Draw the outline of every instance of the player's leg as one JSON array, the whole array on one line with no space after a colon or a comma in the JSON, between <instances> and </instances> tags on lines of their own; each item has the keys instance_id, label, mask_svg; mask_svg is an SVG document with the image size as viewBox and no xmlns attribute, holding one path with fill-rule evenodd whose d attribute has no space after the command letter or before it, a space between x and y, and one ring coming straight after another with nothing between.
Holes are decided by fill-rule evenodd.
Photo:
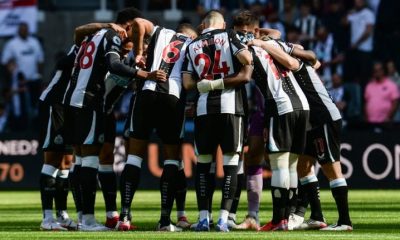
<instances>
[{"instance_id":1,"label":"player's leg","mask_svg":"<svg viewBox=\"0 0 400 240\"><path fill-rule=\"evenodd\" d=\"M172 224L170 217L177 188L177 182L179 170L181 163L181 147L184 129L184 105L181 100L171 95L158 92L156 105L160 106L156 114L156 119L162 119L162 121L156 121L156 130L163 143L163 147L164 165L162 175L160 179L161 209L161 214L158 227L157 229L161 231L181 231L182 229Z\"/></svg>"},{"instance_id":2,"label":"player's leg","mask_svg":"<svg viewBox=\"0 0 400 240\"><path fill-rule=\"evenodd\" d=\"M236 229L237 228L236 219L236 213L239 205L242 188L245 180L243 161L243 154L244 153L240 154L240 157L238 165L237 180L237 184L235 193L231 208L229 213L228 220L228 227L232 229Z\"/></svg>"},{"instance_id":3,"label":"player's leg","mask_svg":"<svg viewBox=\"0 0 400 240\"><path fill-rule=\"evenodd\" d=\"M40 133L40 140L44 154L44 163L41 170L39 185L40 183L40 191L43 215L43 219L40 228L43 230L68 230L55 221L53 215L53 202L56 192L56 177L63 157L63 153L55 149L55 145L56 129L54 125L53 111L54 111L53 107L40 101L39 112L42 125Z\"/></svg>"},{"instance_id":4,"label":"player's leg","mask_svg":"<svg viewBox=\"0 0 400 240\"><path fill-rule=\"evenodd\" d=\"M297 119L296 112L292 112L284 115L267 119L268 135L268 145L267 149L269 153L269 158L272 172L271 183L271 188L273 208L273 213L272 220L260 228L261 231L287 230L287 221L286 214L289 200L290 176L291 156L292 145L294 138L295 128Z\"/></svg>"},{"instance_id":5,"label":"player's leg","mask_svg":"<svg viewBox=\"0 0 400 240\"><path fill-rule=\"evenodd\" d=\"M65 149L64 155L57 175L56 182L55 206L57 211L56 213L57 217L57 221L64 227L68 229L75 230L78 228L77 224L73 221L70 218L67 211L67 201L69 190L69 172L72 165L73 160L72 149Z\"/></svg>"},{"instance_id":6,"label":"player's leg","mask_svg":"<svg viewBox=\"0 0 400 240\"><path fill-rule=\"evenodd\" d=\"M215 230L225 232L229 231L227 223L229 212L232 206L237 186L237 182L238 166L239 162L240 154L243 149L243 145L244 125L242 116L237 116L230 114L223 114L219 116L220 118L220 128L223 129L223 136L221 142L221 147L223 154L223 164L224 176L222 190L222 198L221 202L219 218Z\"/></svg>"},{"instance_id":7,"label":"player's leg","mask_svg":"<svg viewBox=\"0 0 400 240\"><path fill-rule=\"evenodd\" d=\"M185 210L186 201L187 187L187 182L184 170L184 162L182 161L181 160L178 172L176 189L175 198L176 202L177 218L177 222L176 226L181 227L179 228L185 229L189 228L191 225L188 220L187 217Z\"/></svg>"},{"instance_id":8,"label":"player's leg","mask_svg":"<svg viewBox=\"0 0 400 240\"><path fill-rule=\"evenodd\" d=\"M195 118L195 150L197 157L197 163L195 177L195 182L197 203L199 214L199 221L194 231L210 231L209 224L210 197L210 174L211 164L213 157L212 155L215 153L218 146L218 136L219 130L216 123L216 116L212 115L208 116L199 116Z\"/></svg>"},{"instance_id":9,"label":"player's leg","mask_svg":"<svg viewBox=\"0 0 400 240\"><path fill-rule=\"evenodd\" d=\"M98 231L109 230L105 226L97 223L95 217L95 204L97 185L97 177L99 165L99 156L102 145L104 142L104 119L103 112L86 109L82 109L78 111L80 117L76 120L80 122L80 128L74 130L78 131L76 135L78 139L77 141L80 145L81 157L82 163L80 173L80 187L82 199L82 222L81 231Z\"/></svg>"},{"instance_id":10,"label":"player's leg","mask_svg":"<svg viewBox=\"0 0 400 240\"><path fill-rule=\"evenodd\" d=\"M119 219L119 215L117 211L116 199L117 193L117 178L115 173L113 169L114 159L114 149L116 133L116 121L113 113L106 115L105 126L105 130L104 143L102 147L100 152L99 159L100 163L98 173L98 179L100 183L105 203L106 213L106 220L105 225L106 227L114 229Z\"/></svg>"},{"instance_id":11,"label":"player's leg","mask_svg":"<svg viewBox=\"0 0 400 240\"><path fill-rule=\"evenodd\" d=\"M138 92L131 110L130 128L129 147L127 150L127 161L121 174L120 183L121 209L119 221L116 228L121 231L127 231L131 229L131 204L135 193L138 187L140 180L142 162L147 154L148 139L153 128L153 120L157 120L153 116L155 96L152 92L146 91Z\"/></svg>"},{"instance_id":12,"label":"player's leg","mask_svg":"<svg viewBox=\"0 0 400 240\"><path fill-rule=\"evenodd\" d=\"M325 163L321 162L322 169L325 175L328 179L330 183L332 194L335 200L339 216L338 222L335 224L322 229L327 230L332 230L349 231L353 230L351 220L349 215L348 198L348 189L346 181L342 173L340 162L340 150L341 128L342 124L341 119L333 122L328 123L323 126L324 137L327 151L327 155Z\"/></svg>"},{"instance_id":13,"label":"player's leg","mask_svg":"<svg viewBox=\"0 0 400 240\"><path fill-rule=\"evenodd\" d=\"M238 226L239 229L250 229L257 230L259 227L259 209L263 186L263 174L262 163L264 160L264 148L263 127L261 127L259 131L255 132L251 129L255 126L251 123L250 125L249 138L248 140L249 146L247 155L245 159L246 174L247 196L247 208L248 212L246 217L243 223Z\"/></svg>"}]
</instances>

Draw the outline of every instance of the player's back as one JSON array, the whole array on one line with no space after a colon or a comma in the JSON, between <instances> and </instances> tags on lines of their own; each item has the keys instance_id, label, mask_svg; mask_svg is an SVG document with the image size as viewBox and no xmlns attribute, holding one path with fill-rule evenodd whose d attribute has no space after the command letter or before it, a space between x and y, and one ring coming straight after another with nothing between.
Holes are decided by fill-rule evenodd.
<instances>
[{"instance_id":1,"label":"player's back","mask_svg":"<svg viewBox=\"0 0 400 240\"><path fill-rule=\"evenodd\" d=\"M182 87L181 69L185 54L186 47L191 41L191 39L172 30L156 26L147 49L147 53L148 55L146 65L146 70L149 71L162 70L167 73L169 80L164 82L160 81L149 80L145 81L141 89L159 92L169 94L180 98Z\"/></svg>"},{"instance_id":2,"label":"player's back","mask_svg":"<svg viewBox=\"0 0 400 240\"><path fill-rule=\"evenodd\" d=\"M254 64L253 78L264 96L266 101L267 116L272 116L281 115L298 110L309 110L307 101L302 91L292 76L292 72L279 65L264 49L254 46L251 49L253 54Z\"/></svg>"},{"instance_id":3,"label":"player's back","mask_svg":"<svg viewBox=\"0 0 400 240\"><path fill-rule=\"evenodd\" d=\"M86 38L82 43L77 56L75 60L75 64L67 92L64 98L64 103L74 107L82 108L83 107L88 107L101 110L103 101L104 91L104 82L105 76L108 70L106 62L106 54L119 54L121 44L121 40L114 30L108 29L102 29L95 34Z\"/></svg>"},{"instance_id":4,"label":"player's back","mask_svg":"<svg viewBox=\"0 0 400 240\"><path fill-rule=\"evenodd\" d=\"M52 79L45 90L41 93L40 100L46 102L50 104L61 104L63 99L63 95L65 92L68 85L74 64L74 63L79 47L75 45L73 45L67 55L62 58L57 62L56 67L56 71Z\"/></svg>"},{"instance_id":5,"label":"player's back","mask_svg":"<svg viewBox=\"0 0 400 240\"><path fill-rule=\"evenodd\" d=\"M246 48L237 39L235 32L217 29L206 29L203 33L190 44L187 50L188 66L184 70L193 73L199 80L204 79L213 80L223 78L238 72L241 65L235 55ZM197 107L197 115L215 114L226 113L244 115L243 92L243 85L235 88L229 88L222 90L214 90L207 93L201 93L198 100Z\"/></svg>"}]
</instances>

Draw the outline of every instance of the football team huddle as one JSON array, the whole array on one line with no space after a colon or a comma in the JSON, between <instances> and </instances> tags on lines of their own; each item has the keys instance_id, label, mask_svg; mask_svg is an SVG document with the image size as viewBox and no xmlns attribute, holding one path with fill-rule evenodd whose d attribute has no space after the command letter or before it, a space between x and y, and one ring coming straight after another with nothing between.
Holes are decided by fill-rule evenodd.
<instances>
[{"instance_id":1,"label":"football team huddle","mask_svg":"<svg viewBox=\"0 0 400 240\"><path fill-rule=\"evenodd\" d=\"M74 36L74 44L68 54L58 61L53 79L40 97L41 135L44 159L40 180L43 219L40 227L44 230L106 231L112 229L127 231L136 229L131 212L131 204L140 181L142 161L146 160L149 138L155 132L162 142L163 170L160 180L161 210L156 230L173 232L185 229L227 232L233 229L249 229L265 231L315 229L339 231L352 231L348 205L348 188L340 166L340 144L341 116L316 72L320 65L314 53L298 45L280 40L280 31L260 28L258 17L245 9L234 15L232 29L227 28L223 15L217 10L208 11L197 28L181 23L175 31L154 24L142 16L141 12L134 8L127 8L118 12L115 23L92 23L77 27ZM190 224L185 214L186 180L181 154L181 148L184 135L185 107L189 100L188 93L195 93L194 145L197 158L195 180L198 214L197 222ZM117 208L117 177L113 170L116 121L113 108L124 92L134 90L124 132L126 155L126 162L120 177L120 212ZM327 179L337 207L338 221L328 226L322 212L319 196L319 185L313 166L317 161ZM263 185L263 168L266 152L271 170L272 220L260 225L259 210ZM215 224L212 215L212 199L215 187L215 161L218 150L222 152L223 171L222 196L219 215ZM101 187L105 203L106 221L104 225L95 220L95 200L98 181ZM237 222L236 213L243 184L247 189L247 214L243 222ZM252 81L255 85L256 111L250 115L246 87ZM78 217L76 223L68 216L66 202L69 189L72 193ZM175 201L177 210L177 221L171 221L171 212ZM311 216L305 220L305 212L310 205ZM243 147L248 145L248 153L243 157ZM52 214L55 201L56 219Z\"/></svg>"}]
</instances>

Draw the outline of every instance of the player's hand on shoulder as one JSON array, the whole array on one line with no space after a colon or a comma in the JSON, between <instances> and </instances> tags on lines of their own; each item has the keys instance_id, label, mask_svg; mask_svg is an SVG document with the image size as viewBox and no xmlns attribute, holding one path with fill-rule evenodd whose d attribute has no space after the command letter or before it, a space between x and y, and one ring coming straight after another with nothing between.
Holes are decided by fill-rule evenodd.
<instances>
[{"instance_id":1,"label":"player's hand on shoulder","mask_svg":"<svg viewBox=\"0 0 400 240\"><path fill-rule=\"evenodd\" d=\"M123 39L127 38L127 33L125 29L114 23L110 23L110 28L117 32L121 39Z\"/></svg>"}]
</instances>

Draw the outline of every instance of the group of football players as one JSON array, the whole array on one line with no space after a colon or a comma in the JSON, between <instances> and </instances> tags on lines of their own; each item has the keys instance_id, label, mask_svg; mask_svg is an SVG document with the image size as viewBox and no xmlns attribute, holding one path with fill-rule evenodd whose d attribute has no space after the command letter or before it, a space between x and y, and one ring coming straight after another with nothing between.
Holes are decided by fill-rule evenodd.
<instances>
[{"instance_id":1,"label":"group of football players","mask_svg":"<svg viewBox=\"0 0 400 240\"><path fill-rule=\"evenodd\" d=\"M199 26L195 28L188 24L181 24L174 30L155 25L134 8L126 8L118 13L115 23L104 24L94 23L75 28L74 44L68 54L57 63L55 75L40 97L41 133L44 157L40 180L43 219L41 225L42 230L62 230L103 231L111 229L126 231L137 228L132 223L131 204L140 181L141 166L146 157L149 138L155 132L163 143L163 171L160 179L161 211L156 230L173 232L188 228L198 231L209 231L212 226L216 231L227 232L231 229L251 229L262 231L313 229L347 231L352 229L348 206L348 188L340 167L340 144L341 116L316 72L320 64L312 51L306 50L301 46L280 40L280 32L272 29L260 29L258 17L245 9L234 16L232 29L227 28L223 15L215 9L207 13ZM184 134L185 108L188 93L195 93L194 145L197 158L195 180L196 195L199 213L197 223L190 224L185 214L186 182L181 154L181 147ZM113 109L122 94L133 89L129 118L125 121L126 162L120 178L121 211L117 211L117 177L113 170L113 154L116 131ZM324 174L328 178L339 216L337 223L328 226L322 212L319 197L319 186L313 167L316 161L320 163ZM262 168L265 158L267 152L271 170L272 220L261 227L258 213L263 187ZM218 221L214 224L211 212L215 180L215 161L218 150L222 152L224 176L222 186L222 196ZM95 200L98 180L103 193L107 218L104 225L96 222L95 215ZM247 187L248 214L242 223L236 223L236 213L243 184ZM249 116L246 87L251 81L256 85L255 95L257 110ZM68 217L66 199L70 188L72 192L78 217L77 223ZM177 222L173 224L170 217L175 200L177 208ZM311 209L310 219L304 218L308 204ZM55 204L57 219L53 215L53 200ZM248 145L248 153L244 157L243 148Z\"/></svg>"}]
</instances>

